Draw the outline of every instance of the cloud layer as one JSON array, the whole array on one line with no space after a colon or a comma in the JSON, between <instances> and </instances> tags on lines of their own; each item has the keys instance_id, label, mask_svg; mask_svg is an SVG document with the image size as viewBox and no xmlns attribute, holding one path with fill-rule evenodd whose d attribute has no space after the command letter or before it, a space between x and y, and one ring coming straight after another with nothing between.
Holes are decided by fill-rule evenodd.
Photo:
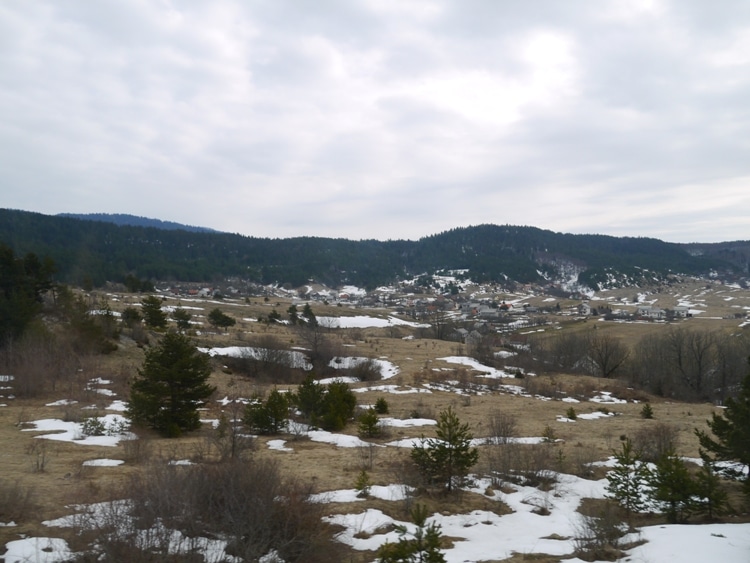
<instances>
[{"instance_id":1,"label":"cloud layer","mask_svg":"<svg viewBox=\"0 0 750 563\"><path fill-rule=\"evenodd\" d=\"M676 242L746 239L750 200L750 130L750 4L726 1L538 2L453 1L185 2L130 0L49 2L0 3L0 178L2 206L48 213L71 212L130 213L258 236L282 237L309 235L354 238L416 238L459 226L486 223L524 224L560 231L655 237Z\"/></svg>"}]
</instances>

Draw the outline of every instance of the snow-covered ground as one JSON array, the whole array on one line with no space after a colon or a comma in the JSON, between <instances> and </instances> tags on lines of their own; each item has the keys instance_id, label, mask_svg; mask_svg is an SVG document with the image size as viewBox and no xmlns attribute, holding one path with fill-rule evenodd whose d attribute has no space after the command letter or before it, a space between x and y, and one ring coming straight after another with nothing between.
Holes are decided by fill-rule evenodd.
<instances>
[{"instance_id":1,"label":"snow-covered ground","mask_svg":"<svg viewBox=\"0 0 750 563\"><path fill-rule=\"evenodd\" d=\"M573 554L581 517L576 511L583 498L603 498L606 480L592 481L558 473L556 483L549 492L530 487L509 485L500 492L486 479L476 478L470 489L474 493L483 495L489 502L505 503L513 512L501 516L491 511L472 511L461 514L433 514L427 521L440 524L443 534L453 538L452 546L444 552L448 563L458 563L505 559L514 553L531 554L543 553L564 558ZM673 560L682 563L702 563L713 561L724 563L747 563L750 559L750 524L712 524L708 525L662 525L642 528L639 533L627 539L642 543L628 550L624 560L636 563L659 563ZM312 498L315 502L351 504L349 513L331 514L326 520L344 527L336 538L358 550L375 550L386 541L399 541L391 525L400 524L413 528L409 523L395 521L380 510L362 508L363 498L353 489L320 492ZM114 446L122 439L136 439L127 430L127 421L122 414L107 414L96 419L105 429L105 436L84 436L82 423L68 422L51 418L32 421L23 431L40 432L38 439L49 439L98 446ZM50 537L28 537L5 543L6 554L0 554L5 563L54 563L69 560L74 556L66 542L54 533L54 528L77 525L81 519L70 517L44 523L50 528ZM340 448L371 447L370 443L351 435L299 428L293 433L305 433L311 440ZM371 497L390 502L401 502L411 491L404 484L372 485L369 492ZM463 357L439 358L445 362L467 366L489 377L506 378L510 375ZM377 391L393 393L430 393L426 388L379 384L354 391ZM382 418L382 424L395 428L404 428L435 425L435 420ZM206 538L202 550L208 559L218 560L226 546L223 541ZM96 457L82 463L97 472L125 462L105 457ZM294 443L271 439L267 444L275 455L294 455ZM398 373L398 368L386 360L377 359L383 380ZM611 405L626 402L607 393L600 393L589 401ZM420 438L405 438L377 446L408 448L419 442ZM576 415L585 424L596 424L595 419L613 415L603 412ZM89 381L89 389L100 392L110 382L102 378ZM365 358L339 358L335 363L340 367L352 367ZM124 401L114 401L106 410L122 413L126 407ZM539 443L543 437L524 437L513 440L521 444ZM70 405L73 401L62 399L47 404L51 407ZM480 445L492 441L492 437L476 439L474 445ZM74 507L71 511L96 511L96 507ZM238 354L241 348L211 350L218 354L227 350ZM0 376L0 383L12 383L12 376ZM583 563L578 558L567 558L567 563ZM175 543L179 545L179 532L175 532ZM187 459L172 463L188 465ZM13 526L9 521L1 526Z\"/></svg>"},{"instance_id":2,"label":"snow-covered ground","mask_svg":"<svg viewBox=\"0 0 750 563\"><path fill-rule=\"evenodd\" d=\"M551 490L544 492L529 486L507 485L504 492L497 491L487 479L476 479L468 490L484 496L490 502L504 503L512 512L501 516L490 510L475 510L460 514L432 514L426 522L440 525L442 534L453 538L452 547L443 551L448 563L462 563L506 559L515 553L529 555L541 553L562 557L570 557L575 549L575 539L580 533L581 517L576 511L584 498L604 498L606 480L592 481L565 474L555 474L556 482ZM625 561L661 563L674 560L683 563L746 563L750 554L750 524L710 524L706 525L664 525L645 527L623 539L637 545L626 551ZM352 503L351 512L329 515L325 520L344 528L335 538L357 550L375 550L386 541L397 542L399 537L391 525L403 525L413 531L412 523L396 521L378 509L361 509L356 506L364 500L354 488L320 493L313 496L312 501L326 503ZM6 543L5 563L40 562L51 563L65 561L73 555L65 540L53 537L32 537ZM370 487L369 497L395 502L402 501L410 492L409 487L397 484ZM207 538L203 550L207 557L221 554L227 544ZM44 523L51 528L77 526L82 520L71 516ZM77 513L86 512L95 518L97 513L105 513L103 504L76 508ZM568 563L583 563L579 558L565 558ZM179 532L175 532L175 540L179 544Z\"/></svg>"},{"instance_id":3,"label":"snow-covered ground","mask_svg":"<svg viewBox=\"0 0 750 563\"><path fill-rule=\"evenodd\" d=\"M318 322L321 326L329 328L384 328L396 326L405 326L417 328L426 328L430 326L429 324L421 324L403 320L393 316L388 316L386 319L364 315L357 316L333 317L322 316L317 318Z\"/></svg>"},{"instance_id":4,"label":"snow-covered ground","mask_svg":"<svg viewBox=\"0 0 750 563\"><path fill-rule=\"evenodd\" d=\"M489 510L476 510L460 514L434 514L427 520L440 525L443 534L453 538L452 547L444 551L447 563L462 563L510 557L514 553L530 554L541 553L565 557L573 554L581 517L576 511L583 498L604 498L606 480L592 481L565 474L556 474L556 484L546 492L532 487L509 485L500 492L486 479L476 478L469 490L489 500L507 505L513 512L501 516ZM628 550L625 561L658 563L673 560L683 563L704 563L708 561L727 563L745 563L750 560L750 524L712 524L708 525L664 525L642 528L635 536L625 538L639 545ZM365 500L353 489L320 492L312 498L316 502L352 503L351 512L331 515L326 519L345 528L335 538L357 550L375 550L386 541L399 541L391 525L400 524L412 528L410 523L395 521L380 510L357 508ZM51 533L49 537L30 537L8 542L5 546L4 563L40 562L53 563L69 560L74 555L65 541ZM129 438L120 415L111 414L99 418L103 425L123 431L112 436L82 437L80 424L50 419L34 421L32 430L50 432L39 437L111 447L120 439ZM350 435L304 429L311 440L342 448L368 447L372 444ZM402 501L410 491L407 486L398 484L372 485L369 492L371 497L394 502ZM433 419L405 419L384 418L383 423L393 427L435 425ZM203 550L207 558L220 556L227 544L205 538ZM122 464L121 459L97 458L84 462L85 466L106 467ZM80 525L81 520L73 516L44 523L51 528ZM282 456L295 449L282 440L271 440L268 445ZM383 444L378 447L412 447L420 438L410 438ZM517 438L518 443L538 443L543 438ZM95 507L76 507L77 511L97 512ZM175 530L174 537L177 546L183 539ZM474 444L486 443L487 438L478 438ZM580 559L570 558L565 562L582 563ZM611 397L603 396L605 402L613 401ZM61 400L50 405L65 404Z\"/></svg>"}]
</instances>

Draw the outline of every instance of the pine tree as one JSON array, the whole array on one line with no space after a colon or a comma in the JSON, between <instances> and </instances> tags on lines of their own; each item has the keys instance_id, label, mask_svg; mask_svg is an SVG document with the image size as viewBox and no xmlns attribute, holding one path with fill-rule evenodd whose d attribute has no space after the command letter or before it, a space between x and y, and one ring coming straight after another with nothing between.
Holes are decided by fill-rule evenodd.
<instances>
[{"instance_id":1,"label":"pine tree","mask_svg":"<svg viewBox=\"0 0 750 563\"><path fill-rule=\"evenodd\" d=\"M302 317L306 320L308 325L313 326L317 326L318 322L316 317L312 310L312 309L309 303L306 303L303 309L302 313Z\"/></svg>"},{"instance_id":2,"label":"pine tree","mask_svg":"<svg viewBox=\"0 0 750 563\"><path fill-rule=\"evenodd\" d=\"M732 473L738 478L744 478L745 493L750 499L750 473L748 469L750 465L750 373L747 374L741 383L741 387L737 397L727 399L723 415L712 414L712 420L706 421L714 437L703 431L695 430L696 435L698 436L701 448L714 456L716 461L735 461L743 466Z\"/></svg>"},{"instance_id":3,"label":"pine tree","mask_svg":"<svg viewBox=\"0 0 750 563\"><path fill-rule=\"evenodd\" d=\"M449 493L456 485L460 484L470 468L478 462L479 453L477 449L470 446L473 436L469 431L469 424L462 424L450 406L446 411L442 411L439 415L436 433L437 438L422 438L421 442L412 449L411 456L420 471L429 483L441 483Z\"/></svg>"},{"instance_id":4,"label":"pine tree","mask_svg":"<svg viewBox=\"0 0 750 563\"><path fill-rule=\"evenodd\" d=\"M381 546L378 552L378 563L445 563L445 556L440 552L441 528L437 523L426 524L428 512L424 505L417 505L411 512L412 520L416 527L411 538L407 538L408 530L405 526L395 526L400 537L398 543L387 543Z\"/></svg>"},{"instance_id":5,"label":"pine tree","mask_svg":"<svg viewBox=\"0 0 750 563\"><path fill-rule=\"evenodd\" d=\"M715 517L723 515L729 511L728 496L721 483L721 478L716 471L715 463L705 452L701 452L701 456L703 464L700 470L696 476L695 484L696 488L696 498L695 507L696 511L706 515L709 520L713 520Z\"/></svg>"},{"instance_id":6,"label":"pine tree","mask_svg":"<svg viewBox=\"0 0 750 563\"><path fill-rule=\"evenodd\" d=\"M192 317L191 313L186 310L182 308L178 308L173 311L172 316L177 325L180 330L185 330L189 328Z\"/></svg>"},{"instance_id":7,"label":"pine tree","mask_svg":"<svg viewBox=\"0 0 750 563\"><path fill-rule=\"evenodd\" d=\"M141 300L142 314L146 325L152 328L157 329L165 328L167 325L167 314L161 309L162 301L159 297L151 295L145 297Z\"/></svg>"},{"instance_id":8,"label":"pine tree","mask_svg":"<svg viewBox=\"0 0 750 563\"><path fill-rule=\"evenodd\" d=\"M51 277L55 269L53 263L48 259L41 261L32 252L23 257L16 257L12 249L0 242L0 346L4 345L8 339L19 338L31 321L42 312L42 295L53 288Z\"/></svg>"},{"instance_id":9,"label":"pine tree","mask_svg":"<svg viewBox=\"0 0 750 563\"><path fill-rule=\"evenodd\" d=\"M343 429L348 421L353 418L354 413L356 406L356 397L350 388L348 384L342 381L333 381L326 386L326 392L324 396L322 417L321 422L323 429L331 431L337 431Z\"/></svg>"},{"instance_id":10,"label":"pine tree","mask_svg":"<svg viewBox=\"0 0 750 563\"><path fill-rule=\"evenodd\" d=\"M289 403L285 394L273 389L264 403L258 396L247 406L243 420L246 425L253 430L261 434L278 434L282 432L287 428L289 409Z\"/></svg>"},{"instance_id":11,"label":"pine tree","mask_svg":"<svg viewBox=\"0 0 750 563\"><path fill-rule=\"evenodd\" d=\"M649 481L651 486L651 495L653 499L664 504L668 521L673 524L685 522L693 509L696 486L683 460L670 450L664 453L657 462L655 471L651 472Z\"/></svg>"},{"instance_id":12,"label":"pine tree","mask_svg":"<svg viewBox=\"0 0 750 563\"><path fill-rule=\"evenodd\" d=\"M214 308L209 314L207 318L210 324L216 328L223 328L225 329L236 324L235 319L230 316L225 314L218 308Z\"/></svg>"},{"instance_id":13,"label":"pine tree","mask_svg":"<svg viewBox=\"0 0 750 563\"><path fill-rule=\"evenodd\" d=\"M389 406L387 401L384 397L380 397L376 400L374 408L378 414L388 414L389 410Z\"/></svg>"},{"instance_id":14,"label":"pine tree","mask_svg":"<svg viewBox=\"0 0 750 563\"><path fill-rule=\"evenodd\" d=\"M356 406L356 397L347 383L340 381L335 381L325 385L318 383L311 375L298 387L297 393L293 396L293 400L299 410L311 425L334 431L342 429L353 416Z\"/></svg>"},{"instance_id":15,"label":"pine tree","mask_svg":"<svg viewBox=\"0 0 750 563\"><path fill-rule=\"evenodd\" d=\"M612 471L607 474L608 483L606 489L608 497L615 500L627 510L628 514L645 510L647 497L643 493L643 487L648 483L650 472L646 464L641 461L640 452L635 449L631 440L627 437L622 443L622 448L620 452L615 452L614 456L617 462Z\"/></svg>"},{"instance_id":16,"label":"pine tree","mask_svg":"<svg viewBox=\"0 0 750 563\"><path fill-rule=\"evenodd\" d=\"M325 392L325 386L317 382L312 375L309 375L302 384L300 384L294 397L294 401L297 407L306 421L315 427L318 424L323 410L323 399Z\"/></svg>"},{"instance_id":17,"label":"pine tree","mask_svg":"<svg viewBox=\"0 0 750 563\"><path fill-rule=\"evenodd\" d=\"M199 352L187 337L176 333L167 333L159 345L148 350L143 366L132 383L128 414L134 423L147 425L170 437L178 437L183 431L196 430L200 425L198 407L216 390L207 383L211 372L208 356Z\"/></svg>"},{"instance_id":18,"label":"pine tree","mask_svg":"<svg viewBox=\"0 0 750 563\"><path fill-rule=\"evenodd\" d=\"M358 417L358 436L363 439L376 437L380 435L381 429L379 424L380 420L374 408L369 408Z\"/></svg>"},{"instance_id":19,"label":"pine tree","mask_svg":"<svg viewBox=\"0 0 750 563\"><path fill-rule=\"evenodd\" d=\"M287 312L289 317L289 321L291 325L297 325L299 321L298 311L296 305L292 304L292 306L291 304L287 310Z\"/></svg>"}]
</instances>

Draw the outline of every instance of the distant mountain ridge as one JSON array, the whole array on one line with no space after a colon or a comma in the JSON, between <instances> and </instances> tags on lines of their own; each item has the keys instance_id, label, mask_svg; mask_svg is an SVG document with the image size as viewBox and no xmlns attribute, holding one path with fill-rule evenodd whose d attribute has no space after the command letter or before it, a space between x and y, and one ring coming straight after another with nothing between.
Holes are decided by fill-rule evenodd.
<instances>
[{"instance_id":1,"label":"distant mountain ridge","mask_svg":"<svg viewBox=\"0 0 750 563\"><path fill-rule=\"evenodd\" d=\"M314 280L332 287L350 284L370 288L426 274L425 283L429 283L429 275L448 270L467 270L466 277L478 282L556 284L573 282L593 289L662 283L672 274L707 275L712 271L737 278L747 275L750 242L685 245L670 243L651 238L563 234L533 227L504 225L481 225L454 229L416 240L360 241L314 237L275 239L242 236L236 234L159 228L160 221L147 226L117 225L111 222L0 209L0 241L19 254L30 252L51 258L57 265L59 279L68 283L122 281L128 276L157 281L208 281L231 278L259 284L289 284L296 288Z\"/></svg>"},{"instance_id":2,"label":"distant mountain ridge","mask_svg":"<svg viewBox=\"0 0 750 563\"><path fill-rule=\"evenodd\" d=\"M60 213L55 216L62 217L111 223L120 226L135 226L148 228L148 227L166 230L183 230L191 232L220 232L213 229L202 227L186 225L175 222L156 219L126 214L88 213L90 214Z\"/></svg>"}]
</instances>

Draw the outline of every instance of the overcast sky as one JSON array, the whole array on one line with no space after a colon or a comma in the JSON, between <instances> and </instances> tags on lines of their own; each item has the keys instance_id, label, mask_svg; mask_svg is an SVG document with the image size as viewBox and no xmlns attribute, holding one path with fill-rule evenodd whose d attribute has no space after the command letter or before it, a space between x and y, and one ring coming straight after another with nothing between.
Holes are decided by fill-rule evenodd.
<instances>
[{"instance_id":1,"label":"overcast sky","mask_svg":"<svg viewBox=\"0 0 750 563\"><path fill-rule=\"evenodd\" d=\"M655 237L672 242L750 240L750 2L709 0L547 0L351 0L331 1L12 0L0 2L0 207L46 213L127 213L261 237L316 236L412 240L456 227L487 223L527 225L563 232Z\"/></svg>"}]
</instances>

